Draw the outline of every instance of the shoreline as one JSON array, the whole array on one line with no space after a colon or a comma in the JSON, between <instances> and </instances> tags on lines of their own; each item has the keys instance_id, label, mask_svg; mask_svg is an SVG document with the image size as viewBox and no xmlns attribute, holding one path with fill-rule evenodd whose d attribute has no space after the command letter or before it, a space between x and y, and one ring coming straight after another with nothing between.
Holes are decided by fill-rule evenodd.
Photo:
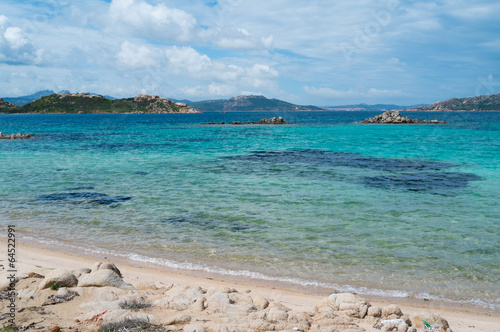
<instances>
[{"instance_id":1,"label":"shoreline","mask_svg":"<svg viewBox=\"0 0 500 332\"><path fill-rule=\"evenodd\" d=\"M275 299L293 310L314 311L314 305L330 294L325 290L317 293L305 290L287 287L280 283L262 282L255 280L236 279L225 276L209 276L197 271L174 271L165 267L155 266L151 264L141 263L125 259L111 259L104 254L89 255L66 252L36 244L20 241L18 236L17 245L18 275L34 272L39 273L58 268L77 269L84 267L91 267L97 261L115 263L123 273L125 282L133 284L138 282L145 283L153 283L159 286L167 284L177 284L187 286L200 286L204 288L225 287L235 288L241 291L250 290L253 297L257 295ZM373 305L384 307L394 302L405 312L436 313L448 321L452 330L465 332L472 331L500 331L500 315L495 313L465 305L454 305L440 301L426 301L417 299L401 298L388 298L372 296L363 296ZM6 237L1 237L0 242L3 248L7 248L7 241Z\"/></svg>"}]
</instances>

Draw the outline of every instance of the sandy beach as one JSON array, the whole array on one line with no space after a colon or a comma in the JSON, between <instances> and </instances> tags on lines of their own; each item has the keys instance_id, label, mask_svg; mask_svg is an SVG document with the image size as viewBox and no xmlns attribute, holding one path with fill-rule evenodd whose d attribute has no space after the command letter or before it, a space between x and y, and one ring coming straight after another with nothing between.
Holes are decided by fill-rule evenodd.
<instances>
[{"instance_id":1,"label":"sandy beach","mask_svg":"<svg viewBox=\"0 0 500 332\"><path fill-rule=\"evenodd\" d=\"M48 331L57 326L64 330L92 331L109 321L131 317L148 320L157 325L168 326L168 330L185 331L227 331L288 330L345 331L426 331L422 328L400 327L381 326L380 322L400 319L415 323L415 319L440 315L449 325L448 330L462 332L471 331L500 332L500 315L472 308L451 306L433 301L400 301L396 303L404 315L400 315L388 299L363 299L350 294L348 296L317 294L270 285L261 285L250 282L231 281L136 265L129 262L110 262L107 256L91 257L51 250L32 244L17 242L17 276L20 280L16 285L17 298L15 319L18 326ZM119 284L97 286L91 283L82 288L82 278L99 272L99 265L95 262L114 263L123 277L115 280ZM63 269L79 277L78 285L57 290L40 287L49 276ZM149 307L124 310L117 306L120 302L141 301L149 303ZM6 278L8 267L4 261L2 268L2 290L6 291ZM50 303L49 299L63 299L74 292L78 295L63 303ZM1 313L8 313L8 299L2 296ZM0 322L4 326L8 325L8 316L4 314ZM7 248L6 238L0 238L2 247ZM109 274L116 278L115 272L108 270Z\"/></svg>"}]
</instances>

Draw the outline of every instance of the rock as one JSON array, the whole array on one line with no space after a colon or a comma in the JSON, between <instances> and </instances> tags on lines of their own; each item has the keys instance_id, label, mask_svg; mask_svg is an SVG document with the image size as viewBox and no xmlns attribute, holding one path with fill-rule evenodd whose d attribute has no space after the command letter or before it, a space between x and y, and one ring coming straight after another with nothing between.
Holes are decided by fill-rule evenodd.
<instances>
[{"instance_id":1,"label":"rock","mask_svg":"<svg viewBox=\"0 0 500 332\"><path fill-rule=\"evenodd\" d=\"M49 331L52 332L57 332L61 331L61 328L59 326L55 326Z\"/></svg>"},{"instance_id":2,"label":"rock","mask_svg":"<svg viewBox=\"0 0 500 332\"><path fill-rule=\"evenodd\" d=\"M269 301L263 297L259 295L257 295L253 297L253 305L254 305L260 310L262 310L266 309L269 305Z\"/></svg>"},{"instance_id":3,"label":"rock","mask_svg":"<svg viewBox=\"0 0 500 332\"><path fill-rule=\"evenodd\" d=\"M170 319L165 322L166 325L171 325L184 324L190 322L192 318L190 315L186 314L179 314Z\"/></svg>"},{"instance_id":4,"label":"rock","mask_svg":"<svg viewBox=\"0 0 500 332\"><path fill-rule=\"evenodd\" d=\"M42 305L42 306L53 305L68 302L72 300L77 296L80 296L77 292L70 290L66 288L62 288L60 289L59 289L56 295L51 295L46 299Z\"/></svg>"},{"instance_id":5,"label":"rock","mask_svg":"<svg viewBox=\"0 0 500 332\"><path fill-rule=\"evenodd\" d=\"M119 269L112 263L104 263L99 266L99 270L101 270L108 269L114 271L120 278L124 278L123 277Z\"/></svg>"},{"instance_id":6,"label":"rock","mask_svg":"<svg viewBox=\"0 0 500 332\"><path fill-rule=\"evenodd\" d=\"M44 276L34 272L29 272L27 275L28 278L44 278Z\"/></svg>"},{"instance_id":7,"label":"rock","mask_svg":"<svg viewBox=\"0 0 500 332\"><path fill-rule=\"evenodd\" d=\"M377 317L381 317L382 315L382 309L379 307L373 306L369 308L367 314L369 315L367 316Z\"/></svg>"},{"instance_id":8,"label":"rock","mask_svg":"<svg viewBox=\"0 0 500 332\"><path fill-rule=\"evenodd\" d=\"M392 315L398 316L396 318L403 316L403 312L401 310L397 305L393 304L390 305L382 310L382 313L384 317L389 317Z\"/></svg>"},{"instance_id":9,"label":"rock","mask_svg":"<svg viewBox=\"0 0 500 332\"><path fill-rule=\"evenodd\" d=\"M79 278L81 275L91 273L91 269L87 268L81 268L83 269L73 270L72 273L76 276L74 277Z\"/></svg>"},{"instance_id":10,"label":"rock","mask_svg":"<svg viewBox=\"0 0 500 332\"><path fill-rule=\"evenodd\" d=\"M53 285L60 287L73 287L78 284L78 280L73 273L67 270L63 269L57 269L49 272L42 281L39 286L39 290L44 289L51 287Z\"/></svg>"},{"instance_id":11,"label":"rock","mask_svg":"<svg viewBox=\"0 0 500 332\"><path fill-rule=\"evenodd\" d=\"M229 123L229 124L234 125L252 125L256 124L263 125L261 124L270 125L274 125L291 124L295 124L295 122L288 122L281 117L275 118L277 117L273 117L268 119L264 118L256 122L254 121L246 122L234 121ZM211 125L223 125L226 123L224 122L219 122L221 123L213 122L210 122L206 123L202 123L200 124Z\"/></svg>"},{"instance_id":12,"label":"rock","mask_svg":"<svg viewBox=\"0 0 500 332\"><path fill-rule=\"evenodd\" d=\"M225 313L229 310L230 304L230 300L228 294L219 292L214 294L207 299L207 308L206 310L212 313Z\"/></svg>"},{"instance_id":13,"label":"rock","mask_svg":"<svg viewBox=\"0 0 500 332\"><path fill-rule=\"evenodd\" d=\"M448 322L439 315L435 314L431 314L433 315L410 315L409 318L411 322L412 327L414 327L418 329L422 329L426 327L425 326L424 321L425 321L431 325L435 325L435 324L439 325L439 327L446 331L449 327L449 326Z\"/></svg>"},{"instance_id":14,"label":"rock","mask_svg":"<svg viewBox=\"0 0 500 332\"><path fill-rule=\"evenodd\" d=\"M206 332L205 328L200 324L189 324L185 326L184 325L183 331L186 332Z\"/></svg>"},{"instance_id":15,"label":"rock","mask_svg":"<svg viewBox=\"0 0 500 332\"><path fill-rule=\"evenodd\" d=\"M119 275L113 271L108 269L98 270L98 271L87 274L81 276L78 282L78 287L103 287L108 286L126 289L131 289L134 287L129 284L125 283Z\"/></svg>"},{"instance_id":16,"label":"rock","mask_svg":"<svg viewBox=\"0 0 500 332\"><path fill-rule=\"evenodd\" d=\"M412 119L408 117L404 117L397 111L387 111L383 113L372 118L367 118L359 123L368 123L391 124L418 124L422 123L429 124L443 124L448 123L444 121L432 120L431 121L425 120L421 121L417 119Z\"/></svg>"},{"instance_id":17,"label":"rock","mask_svg":"<svg viewBox=\"0 0 500 332\"><path fill-rule=\"evenodd\" d=\"M272 308L271 308L267 315L267 320L270 322L284 321L287 320L288 316L287 312L276 307Z\"/></svg>"},{"instance_id":18,"label":"rock","mask_svg":"<svg viewBox=\"0 0 500 332\"><path fill-rule=\"evenodd\" d=\"M196 301L189 298L183 293L180 293L172 297L172 299L168 302L168 306L169 308L174 310L181 311L186 310L189 306L195 302Z\"/></svg>"},{"instance_id":19,"label":"rock","mask_svg":"<svg viewBox=\"0 0 500 332\"><path fill-rule=\"evenodd\" d=\"M358 318L364 318L368 312L369 304L366 300L351 293L343 293L339 294L333 294L328 297L328 305L334 309L341 311L345 314L351 317Z\"/></svg>"},{"instance_id":20,"label":"rock","mask_svg":"<svg viewBox=\"0 0 500 332\"><path fill-rule=\"evenodd\" d=\"M33 299L37 298L41 294L40 292L36 290L24 289L20 289L17 293L17 297L20 299L24 299L28 300L29 299Z\"/></svg>"},{"instance_id":21,"label":"rock","mask_svg":"<svg viewBox=\"0 0 500 332\"><path fill-rule=\"evenodd\" d=\"M28 139L33 138L33 136L29 134L19 134L21 133L16 134L4 135L1 131L0 134L0 139Z\"/></svg>"}]
</instances>

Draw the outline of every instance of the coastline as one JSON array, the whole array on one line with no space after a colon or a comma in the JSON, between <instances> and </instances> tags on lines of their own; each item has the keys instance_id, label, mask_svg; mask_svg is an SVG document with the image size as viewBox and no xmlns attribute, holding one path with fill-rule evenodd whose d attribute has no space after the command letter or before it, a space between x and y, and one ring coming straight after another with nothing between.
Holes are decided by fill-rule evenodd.
<instances>
[{"instance_id":1,"label":"coastline","mask_svg":"<svg viewBox=\"0 0 500 332\"><path fill-rule=\"evenodd\" d=\"M252 296L260 296L277 300L282 304L292 309L309 312L314 310L315 305L329 294L311 292L283 287L283 285L241 280L231 280L225 277L211 277L192 272L174 271L159 267L130 261L109 259L105 254L88 256L60 251L29 243L20 242L18 236L17 245L18 275L34 272L43 274L52 269L62 268L69 269L79 269L83 267L92 267L96 261L115 263L122 272L125 282L132 284L143 283L153 283L159 287L166 284L171 284L209 288L216 288L227 287L234 288L241 292L250 290ZM491 332L500 331L500 315L465 305L451 305L438 301L428 301L413 299L394 299L366 297L373 306L385 307L391 303L397 303L404 313L438 314L449 322L452 331L486 331ZM2 247L7 248L7 239L3 237L0 240Z\"/></svg>"}]
</instances>

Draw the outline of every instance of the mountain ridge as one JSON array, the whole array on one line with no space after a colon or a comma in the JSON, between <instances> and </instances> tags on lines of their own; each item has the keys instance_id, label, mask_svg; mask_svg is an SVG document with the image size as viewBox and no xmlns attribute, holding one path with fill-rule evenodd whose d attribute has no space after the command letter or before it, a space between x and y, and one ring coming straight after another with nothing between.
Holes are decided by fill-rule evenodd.
<instances>
[{"instance_id":1,"label":"mountain ridge","mask_svg":"<svg viewBox=\"0 0 500 332\"><path fill-rule=\"evenodd\" d=\"M205 112L250 112L273 111L322 111L325 109L310 105L307 106L297 105L277 99L269 99L261 95L243 95L241 96L233 97L226 99L208 100L188 103L190 106Z\"/></svg>"},{"instance_id":2,"label":"mountain ridge","mask_svg":"<svg viewBox=\"0 0 500 332\"><path fill-rule=\"evenodd\" d=\"M452 98L444 101L440 101L435 103L428 106L413 108L403 109L400 111L500 111L500 94L495 94L491 95L482 95L474 97L460 98Z\"/></svg>"}]
</instances>

